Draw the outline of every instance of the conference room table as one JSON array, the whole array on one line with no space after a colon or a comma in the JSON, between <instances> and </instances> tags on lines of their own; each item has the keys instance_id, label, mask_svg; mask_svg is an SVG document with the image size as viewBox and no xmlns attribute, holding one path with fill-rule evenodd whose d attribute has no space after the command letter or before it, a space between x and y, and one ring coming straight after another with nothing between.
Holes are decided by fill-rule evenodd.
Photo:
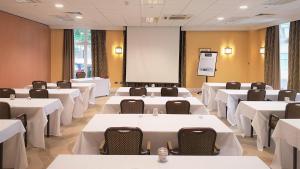
<instances>
[{"instance_id":1,"label":"conference room table","mask_svg":"<svg viewBox=\"0 0 300 169\"><path fill-rule=\"evenodd\" d=\"M246 100L247 98L247 96L248 90L235 90L223 89L219 89L216 96L215 100L217 101L218 109L217 116L220 117L225 117L226 111L226 106L227 108L227 118L228 122L232 125L236 125L237 124L236 115L236 109L238 105L238 101L239 99ZM266 94L265 98L266 100L269 99L273 101L277 101L279 92L279 90L266 90ZM296 97L296 100L300 100L300 93L298 93Z\"/></svg>"},{"instance_id":2,"label":"conference room table","mask_svg":"<svg viewBox=\"0 0 300 169\"><path fill-rule=\"evenodd\" d=\"M127 99L139 99L144 101L144 113L153 113L153 109L157 108L159 113L166 113L166 103L167 101L178 100L184 100L189 101L190 105L190 110L191 114L209 114L209 113L206 108L197 98L193 97L159 97L153 96L155 97L149 96L144 97L140 96L111 96L107 101L104 106L101 112L108 113L120 113L120 104L122 100Z\"/></svg>"},{"instance_id":3,"label":"conference room table","mask_svg":"<svg viewBox=\"0 0 300 169\"><path fill-rule=\"evenodd\" d=\"M217 110L217 103L215 99L217 92L220 89L226 89L226 83L221 83L205 82L207 83L203 83L202 88L202 101L207 107L210 111ZM251 83L241 83L241 90L249 90L251 87ZM266 89L268 90L272 90L274 88L270 87L272 86L266 85Z\"/></svg>"},{"instance_id":4,"label":"conference room table","mask_svg":"<svg viewBox=\"0 0 300 169\"><path fill-rule=\"evenodd\" d=\"M88 105L90 104L94 104L95 102L95 92L96 84L94 83L72 83L72 89L79 89L81 93L83 105L84 112L85 111L88 109ZM61 89L59 88L58 88L56 83L47 83L47 88L50 89ZM31 89L32 87L32 85L27 85L26 88Z\"/></svg>"},{"instance_id":5,"label":"conference room table","mask_svg":"<svg viewBox=\"0 0 300 169\"><path fill-rule=\"evenodd\" d=\"M143 147L146 147L147 142L151 141L151 154L156 154L159 147L165 147L168 141L171 141L176 148L177 145L177 133L181 128L188 127L209 127L214 129L217 133L216 144L220 150L220 155L234 155L238 156L243 154L243 150L238 140L232 130L226 126L223 122L213 115L180 115L160 114L157 116L150 114L96 114L83 129L77 139L73 149L73 154L99 154L99 147L104 138L104 133L108 127L139 127L143 132Z\"/></svg>"},{"instance_id":6,"label":"conference room table","mask_svg":"<svg viewBox=\"0 0 300 169\"><path fill-rule=\"evenodd\" d=\"M71 79L70 81L73 83L94 83L96 84L95 89L95 97L105 96L109 96L110 92L110 85L111 87L110 79L106 78L97 77L93 77L91 78L85 78Z\"/></svg>"},{"instance_id":7,"label":"conference room table","mask_svg":"<svg viewBox=\"0 0 300 169\"><path fill-rule=\"evenodd\" d=\"M62 125L67 125L71 124L72 120L73 117L78 118L83 117L84 112L84 108L82 104L82 98L79 89L47 89L49 94L49 98L56 98L60 99L60 100L63 105L63 110L61 114L61 121ZM31 89L14 89L16 93L16 97L19 98L25 98L29 97L29 90Z\"/></svg>"},{"instance_id":8,"label":"conference room table","mask_svg":"<svg viewBox=\"0 0 300 169\"><path fill-rule=\"evenodd\" d=\"M118 155L109 156L93 155L60 155L49 165L48 169L109 169L197 169L201 168L208 169L269 169L269 167L257 157L253 156L168 156L167 159L168 161L164 163L158 162L158 156L152 155L130 155L126 156Z\"/></svg>"},{"instance_id":9,"label":"conference room table","mask_svg":"<svg viewBox=\"0 0 300 169\"><path fill-rule=\"evenodd\" d=\"M27 131L28 143L35 147L40 148L45 148L45 142L44 138L45 134L45 127L48 121L47 119L47 115L50 115L50 135L57 136L61 136L60 124L60 120L62 109L63 111L63 106L59 99L37 99L17 98L13 100L6 98L0 98L0 102L5 102L9 104L11 108L11 113L12 117L16 117L21 114L27 114Z\"/></svg>"},{"instance_id":10,"label":"conference room table","mask_svg":"<svg viewBox=\"0 0 300 169\"><path fill-rule=\"evenodd\" d=\"M294 160L293 151L296 150L298 151L297 156L297 158L295 162L297 162L297 169L299 169L300 167L300 157L299 153L300 147L299 137L300 135L300 119L280 119L276 126L276 127L272 135L272 137L276 145L272 163L271 166L272 169L292 169Z\"/></svg>"},{"instance_id":11,"label":"conference room table","mask_svg":"<svg viewBox=\"0 0 300 169\"><path fill-rule=\"evenodd\" d=\"M146 88L147 92L147 96L151 96L152 95L157 96L161 96L161 87L148 87ZM129 93L130 87L122 87L118 88L115 95L118 96L127 96L131 95ZM191 97L192 95L189 90L185 89L187 88L178 87L178 96L181 97Z\"/></svg>"},{"instance_id":12,"label":"conference room table","mask_svg":"<svg viewBox=\"0 0 300 169\"><path fill-rule=\"evenodd\" d=\"M262 151L264 146L267 146L268 138L268 128L269 118L271 114L275 114L281 118L283 118L285 114L285 110L286 106L289 103L282 101L242 101L238 106L236 112L237 126L238 128L242 133L244 135L250 136L251 126L252 125L255 132L257 136L257 146L258 150Z\"/></svg>"},{"instance_id":13,"label":"conference room table","mask_svg":"<svg viewBox=\"0 0 300 169\"><path fill-rule=\"evenodd\" d=\"M27 168L28 165L26 151L23 134L24 136L25 129L20 120L5 120L1 119L0 122L0 152L2 155L3 159L2 164L0 161L0 168L6 168L23 169Z\"/></svg>"}]
</instances>

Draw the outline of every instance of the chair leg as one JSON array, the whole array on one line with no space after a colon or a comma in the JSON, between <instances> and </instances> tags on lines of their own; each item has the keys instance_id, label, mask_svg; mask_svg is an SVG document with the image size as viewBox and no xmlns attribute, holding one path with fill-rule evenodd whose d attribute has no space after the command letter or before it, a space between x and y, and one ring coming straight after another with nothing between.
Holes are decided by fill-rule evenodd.
<instances>
[{"instance_id":1,"label":"chair leg","mask_svg":"<svg viewBox=\"0 0 300 169\"><path fill-rule=\"evenodd\" d=\"M251 124L251 138L253 138L253 128ZM252 121L251 122L252 124Z\"/></svg>"},{"instance_id":2,"label":"chair leg","mask_svg":"<svg viewBox=\"0 0 300 169\"><path fill-rule=\"evenodd\" d=\"M268 147L270 147L271 141L271 130L272 130L269 126L268 137Z\"/></svg>"},{"instance_id":3,"label":"chair leg","mask_svg":"<svg viewBox=\"0 0 300 169\"><path fill-rule=\"evenodd\" d=\"M225 117L227 120L227 113L228 107L226 105L225 113Z\"/></svg>"},{"instance_id":4,"label":"chair leg","mask_svg":"<svg viewBox=\"0 0 300 169\"><path fill-rule=\"evenodd\" d=\"M47 121L48 119L47 128L47 137L50 137L50 115L47 115Z\"/></svg>"},{"instance_id":5,"label":"chair leg","mask_svg":"<svg viewBox=\"0 0 300 169\"><path fill-rule=\"evenodd\" d=\"M24 134L24 137L25 147L27 147L27 128Z\"/></svg>"},{"instance_id":6,"label":"chair leg","mask_svg":"<svg viewBox=\"0 0 300 169\"><path fill-rule=\"evenodd\" d=\"M0 143L0 169L3 169L3 143L4 142Z\"/></svg>"},{"instance_id":7,"label":"chair leg","mask_svg":"<svg viewBox=\"0 0 300 169\"><path fill-rule=\"evenodd\" d=\"M293 147L293 169L297 169L297 148L295 147Z\"/></svg>"}]
</instances>

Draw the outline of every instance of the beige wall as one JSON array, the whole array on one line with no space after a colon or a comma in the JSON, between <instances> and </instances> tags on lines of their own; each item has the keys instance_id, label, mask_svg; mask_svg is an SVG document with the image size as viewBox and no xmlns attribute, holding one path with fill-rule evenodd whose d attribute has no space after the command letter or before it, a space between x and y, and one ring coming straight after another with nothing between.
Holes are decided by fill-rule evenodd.
<instances>
[{"instance_id":1,"label":"beige wall","mask_svg":"<svg viewBox=\"0 0 300 169\"><path fill-rule=\"evenodd\" d=\"M62 80L62 74L63 56L63 43L64 31L60 29L52 29L51 32L51 82L56 82L60 80Z\"/></svg>"},{"instance_id":2,"label":"beige wall","mask_svg":"<svg viewBox=\"0 0 300 169\"><path fill-rule=\"evenodd\" d=\"M247 82L261 80L263 72L261 69L263 65L263 59L259 59L258 52L260 44L258 45L261 35L264 31L254 31L250 32L246 31L229 31L223 32L219 31L209 32L195 32L191 31L186 33L186 63L187 67L186 72L186 87L191 88L197 88L201 87L203 82L205 82L205 77L201 76L197 76L197 72L199 57L199 48L210 48L214 51L218 51L219 55L217 61L217 71L215 77L209 77L208 80L210 82L219 82L234 81ZM223 51L225 47L230 47L233 49L233 53L229 55L224 54ZM258 72L252 74L252 71L258 71L253 69L255 66L259 67ZM252 38L253 35L256 38ZM252 68L251 70L248 68Z\"/></svg>"}]
</instances>

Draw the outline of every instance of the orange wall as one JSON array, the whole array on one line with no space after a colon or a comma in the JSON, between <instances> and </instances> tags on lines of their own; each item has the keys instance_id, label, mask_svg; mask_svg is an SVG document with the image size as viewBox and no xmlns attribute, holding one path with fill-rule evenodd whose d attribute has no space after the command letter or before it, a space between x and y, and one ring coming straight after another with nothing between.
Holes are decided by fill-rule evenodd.
<instances>
[{"instance_id":1,"label":"orange wall","mask_svg":"<svg viewBox=\"0 0 300 169\"><path fill-rule=\"evenodd\" d=\"M23 87L29 84L34 80L50 80L50 30L48 26L35 22L16 16L0 11L0 61L0 87Z\"/></svg>"},{"instance_id":2,"label":"orange wall","mask_svg":"<svg viewBox=\"0 0 300 169\"><path fill-rule=\"evenodd\" d=\"M186 72L186 87L191 88L197 88L201 87L203 82L205 82L205 76L197 76L197 71L199 59L199 48L211 48L211 50L220 52L217 61L217 71L215 77L209 77L208 82L217 82L236 81L245 82L256 81L261 80L263 73L263 59L258 57L258 53L260 44L258 45L260 38L260 31L251 31L253 32L245 31L216 31L210 32L190 31L186 33L186 63L187 67ZM229 55L224 54L223 51L225 47L229 47L233 49L233 53ZM254 67L259 67L259 69L254 69ZM255 35L256 39L251 37Z\"/></svg>"}]
</instances>

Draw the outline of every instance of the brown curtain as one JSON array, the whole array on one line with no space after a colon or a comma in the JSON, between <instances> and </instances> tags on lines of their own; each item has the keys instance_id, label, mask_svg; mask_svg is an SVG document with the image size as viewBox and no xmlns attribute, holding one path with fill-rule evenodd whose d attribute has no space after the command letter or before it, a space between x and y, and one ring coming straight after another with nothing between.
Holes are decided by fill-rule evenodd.
<instances>
[{"instance_id":1,"label":"brown curtain","mask_svg":"<svg viewBox=\"0 0 300 169\"><path fill-rule=\"evenodd\" d=\"M299 93L300 89L300 65L300 20L298 20L290 23L289 42L288 61L289 65L288 72L288 89L293 89L298 91Z\"/></svg>"},{"instance_id":2,"label":"brown curtain","mask_svg":"<svg viewBox=\"0 0 300 169\"><path fill-rule=\"evenodd\" d=\"M280 63L279 44L279 27L278 25L276 26L268 27L266 31L265 46L265 55L264 72L264 76L265 82L269 85L270 85L275 89L280 89Z\"/></svg>"},{"instance_id":3,"label":"brown curtain","mask_svg":"<svg viewBox=\"0 0 300 169\"><path fill-rule=\"evenodd\" d=\"M106 53L106 31L104 30L91 30L92 44L92 73L94 77L100 77L107 78L108 76L108 67Z\"/></svg>"},{"instance_id":4,"label":"brown curtain","mask_svg":"<svg viewBox=\"0 0 300 169\"><path fill-rule=\"evenodd\" d=\"M186 85L186 33L185 31L181 31L180 34L180 76L179 74L180 84L183 87L187 86Z\"/></svg>"},{"instance_id":5,"label":"brown curtain","mask_svg":"<svg viewBox=\"0 0 300 169\"><path fill-rule=\"evenodd\" d=\"M63 79L66 80L70 80L72 77L73 79L74 69L74 41L73 30L71 29L65 29L64 31L64 35L63 56Z\"/></svg>"}]
</instances>

